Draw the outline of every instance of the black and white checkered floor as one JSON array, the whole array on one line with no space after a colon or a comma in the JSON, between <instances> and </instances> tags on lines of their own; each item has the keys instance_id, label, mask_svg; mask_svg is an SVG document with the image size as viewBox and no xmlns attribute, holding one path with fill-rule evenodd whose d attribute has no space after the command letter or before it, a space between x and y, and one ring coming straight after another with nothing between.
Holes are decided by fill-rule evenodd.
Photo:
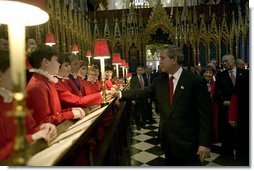
<instances>
[{"instance_id":1,"label":"black and white checkered floor","mask_svg":"<svg viewBox=\"0 0 254 171\"><path fill-rule=\"evenodd\" d=\"M155 114L154 114L153 118L154 117L156 121L156 123L149 125L148 123L145 128L141 128L141 130L137 130L135 125L132 125L132 135L131 154L131 166L165 166L165 156L162 150L161 150L159 142L157 138L158 134L159 119L159 115ZM202 164L204 166L223 166L227 165L224 160L220 155L219 153L221 144L219 143L213 145L211 149L212 152L210 153L211 157L205 160Z\"/></svg>"}]
</instances>

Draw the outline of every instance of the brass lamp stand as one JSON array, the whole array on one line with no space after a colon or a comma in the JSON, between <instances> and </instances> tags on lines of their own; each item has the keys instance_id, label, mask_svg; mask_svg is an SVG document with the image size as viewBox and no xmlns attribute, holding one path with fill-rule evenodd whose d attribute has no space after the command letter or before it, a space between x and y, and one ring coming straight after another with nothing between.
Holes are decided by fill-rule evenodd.
<instances>
[{"instance_id":1,"label":"brass lamp stand","mask_svg":"<svg viewBox=\"0 0 254 171\"><path fill-rule=\"evenodd\" d=\"M14 96L13 106L13 110L8 112L8 115L15 117L16 133L14 145L14 153L12 158L11 161L12 164L17 166L20 165L26 165L26 164L28 157L28 149L29 145L26 139L25 122L25 118L29 111L25 109L25 103L24 94L22 93L14 93L13 98Z\"/></svg>"},{"instance_id":2,"label":"brass lamp stand","mask_svg":"<svg viewBox=\"0 0 254 171\"><path fill-rule=\"evenodd\" d=\"M102 89L102 101L101 106L103 107L109 104L107 101L106 96L106 86L105 79L101 81Z\"/></svg>"},{"instance_id":3,"label":"brass lamp stand","mask_svg":"<svg viewBox=\"0 0 254 171\"><path fill-rule=\"evenodd\" d=\"M17 0L13 1L7 0L5 1L0 1L0 23L8 25L9 46L10 54L10 67L12 83L14 87L14 107L13 111L8 112L17 119L15 120L17 133L16 135L14 149L14 155L18 157L16 157L13 162L14 165L25 165L27 158L27 142L25 138L25 117L27 112L25 109L25 96L24 92L26 83L25 70L25 32L26 34L25 26L33 26L45 23L49 20L49 16L46 10L46 4L45 0L35 0L31 1ZM18 89L14 86L18 84ZM20 20L17 22L17 18ZM29 17L32 15L34 17Z\"/></svg>"}]
</instances>

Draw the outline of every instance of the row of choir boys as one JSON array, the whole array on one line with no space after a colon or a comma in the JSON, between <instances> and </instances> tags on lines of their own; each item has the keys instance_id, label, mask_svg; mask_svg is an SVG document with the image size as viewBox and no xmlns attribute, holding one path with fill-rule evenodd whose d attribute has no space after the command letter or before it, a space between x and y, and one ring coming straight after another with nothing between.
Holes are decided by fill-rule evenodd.
<instances>
[{"instance_id":1,"label":"row of choir boys","mask_svg":"<svg viewBox=\"0 0 254 171\"><path fill-rule=\"evenodd\" d=\"M45 45L36 45L34 39L30 38L27 41L27 62L27 79L26 92L27 96L26 101L26 107L32 111L31 115L27 115L25 120L26 134L26 139L31 143L42 138L48 143L55 139L57 135L56 127L67 120L79 119L87 116L83 109L95 105L100 105L102 101L102 90L99 78L99 70L97 66L87 66L85 62L80 60L79 56L72 54L66 54L60 53L53 47ZM13 96L10 75L10 64L8 43L7 41L7 46L0 49L0 132L1 136L0 143L0 162L6 159L13 154L14 143L16 132L15 117L5 114L13 109ZM114 83L112 80L113 71L110 67L106 69L106 81L107 89L114 87Z\"/></svg>"}]
</instances>

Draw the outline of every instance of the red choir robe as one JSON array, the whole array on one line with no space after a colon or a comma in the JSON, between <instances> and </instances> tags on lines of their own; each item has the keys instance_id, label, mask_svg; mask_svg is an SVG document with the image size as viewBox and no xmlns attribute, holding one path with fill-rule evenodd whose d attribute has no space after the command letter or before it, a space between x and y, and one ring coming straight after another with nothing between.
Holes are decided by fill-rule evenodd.
<instances>
[{"instance_id":1,"label":"red choir robe","mask_svg":"<svg viewBox=\"0 0 254 171\"><path fill-rule=\"evenodd\" d=\"M70 92L70 88L68 82L68 80L63 78L58 78L58 82L55 85L63 110L64 109L72 107L80 107L85 108L93 105L97 105L101 104L102 100L101 94L99 93L88 95L81 97L74 94Z\"/></svg>"},{"instance_id":2,"label":"red choir robe","mask_svg":"<svg viewBox=\"0 0 254 171\"><path fill-rule=\"evenodd\" d=\"M85 90L86 95L88 95L100 92L101 90L101 85L100 81L97 80L96 82L92 82L88 80L83 80L83 86Z\"/></svg>"},{"instance_id":3,"label":"red choir robe","mask_svg":"<svg viewBox=\"0 0 254 171\"><path fill-rule=\"evenodd\" d=\"M26 58L25 64L26 66L27 71L28 70L32 68L30 62L29 64L29 60Z\"/></svg>"},{"instance_id":4,"label":"red choir robe","mask_svg":"<svg viewBox=\"0 0 254 171\"><path fill-rule=\"evenodd\" d=\"M5 159L12 154L12 150L14 145L15 136L16 132L15 125L12 118L5 115L6 111L8 111L12 109L12 104L10 103L5 103L3 102L3 98L4 97L0 96L0 135L1 135L0 142L0 161L4 160Z\"/></svg>"},{"instance_id":5,"label":"red choir robe","mask_svg":"<svg viewBox=\"0 0 254 171\"><path fill-rule=\"evenodd\" d=\"M27 107L33 111L32 114L33 118L35 119L36 125L41 125L39 124L48 122L53 124L57 126L66 120L73 119L74 116L71 108L66 109L62 111L61 105L58 94L53 82L49 81L49 79L44 76L37 73L34 73L26 88L27 94L28 96L26 100L27 104Z\"/></svg>"},{"instance_id":6,"label":"red choir robe","mask_svg":"<svg viewBox=\"0 0 254 171\"><path fill-rule=\"evenodd\" d=\"M11 155L13 150L14 142L16 134L16 125L13 117L6 114L6 112L13 110L13 106L12 102L8 103L3 101L3 97L1 95L0 97L0 136L1 134L0 143L0 161L4 160L5 159ZM32 134L39 130L39 128L37 127L35 127L35 123L31 115L27 115L25 120L26 134L26 139L29 143L33 141L32 138Z\"/></svg>"},{"instance_id":7,"label":"red choir robe","mask_svg":"<svg viewBox=\"0 0 254 171\"><path fill-rule=\"evenodd\" d=\"M111 80L113 79L107 79L105 78L106 89L109 90L111 89L114 84L115 83Z\"/></svg>"},{"instance_id":8,"label":"red choir robe","mask_svg":"<svg viewBox=\"0 0 254 171\"><path fill-rule=\"evenodd\" d=\"M78 96L83 97L86 93L84 89L83 83L83 79L79 76L74 76L70 74L69 77L70 78L67 82L69 88L71 93L72 93ZM75 83L74 81L75 79Z\"/></svg>"}]
</instances>

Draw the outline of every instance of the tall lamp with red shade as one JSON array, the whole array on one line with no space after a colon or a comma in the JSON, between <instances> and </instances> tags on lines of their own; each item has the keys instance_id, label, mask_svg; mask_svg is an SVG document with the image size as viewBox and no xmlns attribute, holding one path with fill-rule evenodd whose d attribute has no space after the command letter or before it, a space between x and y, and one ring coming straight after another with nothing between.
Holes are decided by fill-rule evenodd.
<instances>
[{"instance_id":1,"label":"tall lamp with red shade","mask_svg":"<svg viewBox=\"0 0 254 171\"><path fill-rule=\"evenodd\" d=\"M74 52L75 56L78 52L79 53L78 45L76 44L72 44L71 50L73 54Z\"/></svg>"},{"instance_id":2,"label":"tall lamp with red shade","mask_svg":"<svg viewBox=\"0 0 254 171\"><path fill-rule=\"evenodd\" d=\"M54 34L52 33L47 33L46 36L45 44L49 46L52 46L56 44L55 41Z\"/></svg>"},{"instance_id":3,"label":"tall lamp with red shade","mask_svg":"<svg viewBox=\"0 0 254 171\"><path fill-rule=\"evenodd\" d=\"M121 62L120 66L122 67L123 78L124 80L125 74L125 67L127 66L126 59L122 59Z\"/></svg>"},{"instance_id":4,"label":"tall lamp with red shade","mask_svg":"<svg viewBox=\"0 0 254 171\"><path fill-rule=\"evenodd\" d=\"M106 94L105 77L105 59L109 59L110 58L110 54L108 46L108 43L106 39L96 39L94 45L94 59L99 59L100 61L101 78L103 92L102 94L103 98L102 102L102 106L107 105L106 98Z\"/></svg>"},{"instance_id":5,"label":"tall lamp with red shade","mask_svg":"<svg viewBox=\"0 0 254 171\"><path fill-rule=\"evenodd\" d=\"M86 52L86 56L88 59L88 65L90 66L91 65L91 61L90 61L92 56L91 51L92 50L87 50Z\"/></svg>"},{"instance_id":6,"label":"tall lamp with red shade","mask_svg":"<svg viewBox=\"0 0 254 171\"><path fill-rule=\"evenodd\" d=\"M127 62L125 68L126 71L125 76L129 75L128 74L129 64Z\"/></svg>"},{"instance_id":7,"label":"tall lamp with red shade","mask_svg":"<svg viewBox=\"0 0 254 171\"><path fill-rule=\"evenodd\" d=\"M10 64L11 78L13 86L14 108L10 113L14 115L16 119L17 134L15 138L13 165L25 165L27 160L27 142L24 137L25 133L24 128L24 118L28 112L25 108L24 98L25 98L26 75L25 74L25 26L33 26L45 23L49 20L49 14L45 11L46 7L45 0L0 0L0 23L8 25L9 46L10 54Z\"/></svg>"},{"instance_id":8,"label":"tall lamp with red shade","mask_svg":"<svg viewBox=\"0 0 254 171\"><path fill-rule=\"evenodd\" d=\"M120 53L113 53L112 56L112 65L116 65L116 71L117 79L119 79L119 66L121 63L121 58Z\"/></svg>"}]
</instances>

